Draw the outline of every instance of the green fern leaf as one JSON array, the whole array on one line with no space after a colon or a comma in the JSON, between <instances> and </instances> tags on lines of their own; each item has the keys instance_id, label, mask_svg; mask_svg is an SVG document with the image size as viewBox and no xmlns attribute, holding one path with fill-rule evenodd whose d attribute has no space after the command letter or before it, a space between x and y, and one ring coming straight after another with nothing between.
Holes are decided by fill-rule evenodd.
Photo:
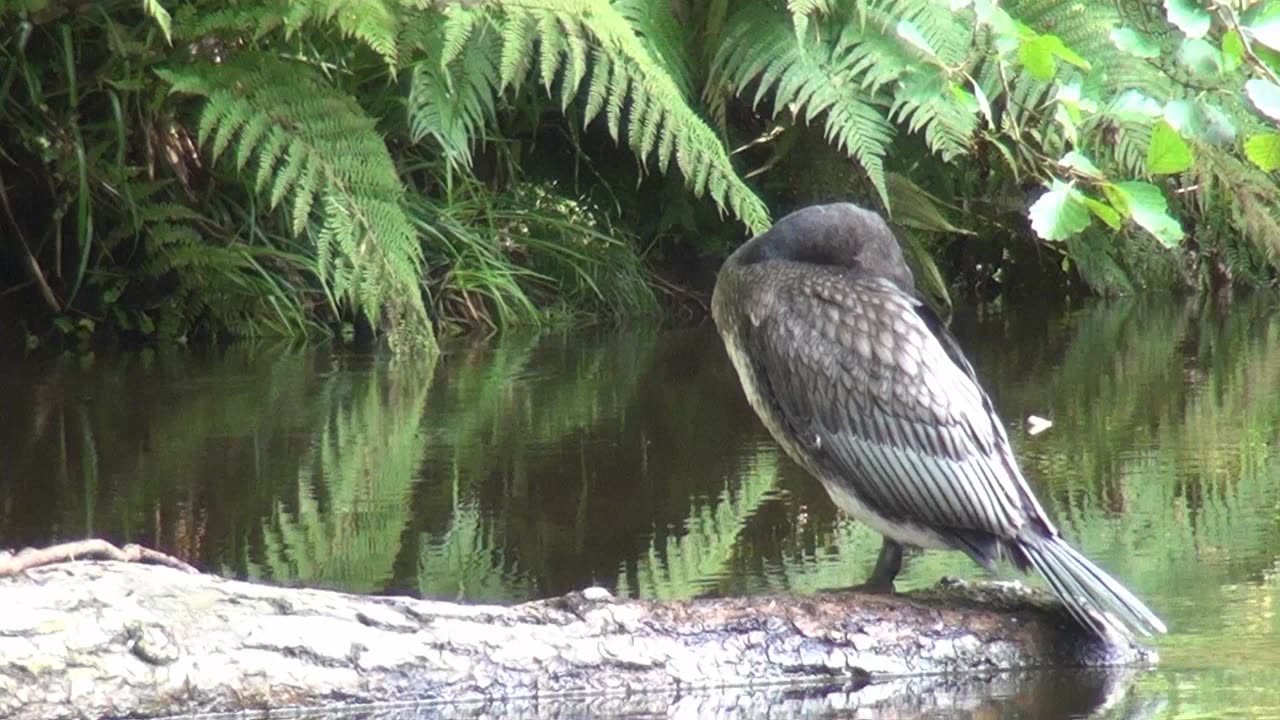
<instances>
[{"instance_id":1,"label":"green fern leaf","mask_svg":"<svg viewBox=\"0 0 1280 720\"><path fill-rule=\"evenodd\" d=\"M258 167L254 184L255 192L262 193L273 176L277 163L284 153L288 144L288 133L278 126L273 126L269 132L267 140L257 148L258 156ZM248 155L254 152L254 147L242 142L237 149L237 155L243 154ZM275 123L272 119L264 113L270 123Z\"/></svg>"},{"instance_id":2,"label":"green fern leaf","mask_svg":"<svg viewBox=\"0 0 1280 720\"><path fill-rule=\"evenodd\" d=\"M638 128L639 141L637 152L642 162L646 162L649 156L655 149L663 119L663 110L657 102L648 102L643 105L639 103L632 109L637 120L632 122L632 132L636 133Z\"/></svg>"},{"instance_id":3,"label":"green fern leaf","mask_svg":"<svg viewBox=\"0 0 1280 720\"><path fill-rule=\"evenodd\" d=\"M623 67L619 65L613 72L609 88L606 111L607 122L609 131L614 140L618 142L623 105L626 100L630 83L630 79Z\"/></svg>"},{"instance_id":4,"label":"green fern leaf","mask_svg":"<svg viewBox=\"0 0 1280 720\"><path fill-rule=\"evenodd\" d=\"M566 29L567 35L566 39L568 55L568 62L561 90L562 104L562 110L566 109L578 92L588 68L588 43L581 33L581 25L575 22L568 22Z\"/></svg>"},{"instance_id":5,"label":"green fern leaf","mask_svg":"<svg viewBox=\"0 0 1280 720\"><path fill-rule=\"evenodd\" d=\"M552 91L552 86L561 63L561 54L566 49L565 40L566 33L555 14L546 14L538 22L538 36L540 63L540 74L543 86L549 95Z\"/></svg>"},{"instance_id":6,"label":"green fern leaf","mask_svg":"<svg viewBox=\"0 0 1280 720\"><path fill-rule=\"evenodd\" d=\"M320 163L314 162L308 164L294 195L294 203L292 213L292 230L295 235L300 235L306 228L319 186Z\"/></svg>"},{"instance_id":7,"label":"green fern leaf","mask_svg":"<svg viewBox=\"0 0 1280 720\"><path fill-rule=\"evenodd\" d=\"M264 137L272 128L272 119L267 114L258 114L250 117L244 124L240 134L240 141L237 143L235 161L237 171L242 171L250 159L253 149L259 146Z\"/></svg>"},{"instance_id":8,"label":"green fern leaf","mask_svg":"<svg viewBox=\"0 0 1280 720\"><path fill-rule=\"evenodd\" d=\"M597 50L594 58L591 81L584 111L583 126L589 125L603 107L610 87L612 71L612 64L608 55L601 50Z\"/></svg>"},{"instance_id":9,"label":"green fern leaf","mask_svg":"<svg viewBox=\"0 0 1280 720\"><path fill-rule=\"evenodd\" d=\"M479 15L471 10L453 5L448 11L443 29L443 45L440 55L440 68L445 68L457 59L462 53L471 37L476 26Z\"/></svg>"},{"instance_id":10,"label":"green fern leaf","mask_svg":"<svg viewBox=\"0 0 1280 720\"><path fill-rule=\"evenodd\" d=\"M534 46L536 21L530 13L514 8L509 11L502 28L502 48L500 64L500 88L504 90L509 87L517 87L529 70Z\"/></svg>"},{"instance_id":11,"label":"green fern leaf","mask_svg":"<svg viewBox=\"0 0 1280 720\"><path fill-rule=\"evenodd\" d=\"M335 89L324 77L307 65L281 60L275 54L245 51L220 64L194 64L159 72L178 90L205 96L206 101L200 124L209 131L236 134L237 156L255 155L258 163L255 184L269 185L269 204L273 209L288 200L293 215L291 225L298 234L307 229L314 204L321 206L321 230L314 235L322 282L330 285L332 295L349 301L376 319L385 308L398 307L395 317L411 326L402 331L431 341L420 290L422 257L416 234L403 208L404 188L374 121L348 96ZM222 130L224 121L236 124L239 132ZM270 118L268 130L260 130L263 116ZM351 273L339 271L349 265Z\"/></svg>"},{"instance_id":12,"label":"green fern leaf","mask_svg":"<svg viewBox=\"0 0 1280 720\"><path fill-rule=\"evenodd\" d=\"M893 139L893 128L873 103L875 98L851 82L835 83L831 78L842 77L840 67L861 62L860 55L852 60L837 53L844 52L848 55L852 45L846 32L843 42L830 47L818 43L802 49L779 13L764 5L749 4L744 6L731 17L725 34L726 42L713 62L711 83L739 92L753 83L757 84L755 104L771 93L775 116L791 106L808 123L825 114L824 133L827 139L858 162L878 192L886 207L890 206L883 159Z\"/></svg>"},{"instance_id":13,"label":"green fern leaf","mask_svg":"<svg viewBox=\"0 0 1280 720\"><path fill-rule=\"evenodd\" d=\"M673 152L677 135L665 122L660 129L660 138L658 148L658 171L663 173L667 172Z\"/></svg>"},{"instance_id":14,"label":"green fern leaf","mask_svg":"<svg viewBox=\"0 0 1280 720\"><path fill-rule=\"evenodd\" d=\"M288 193L293 190L294 186L306 167L309 153L308 145L301 142L296 141L291 144L282 169L277 173L269 195L269 207L275 209Z\"/></svg>"}]
</instances>

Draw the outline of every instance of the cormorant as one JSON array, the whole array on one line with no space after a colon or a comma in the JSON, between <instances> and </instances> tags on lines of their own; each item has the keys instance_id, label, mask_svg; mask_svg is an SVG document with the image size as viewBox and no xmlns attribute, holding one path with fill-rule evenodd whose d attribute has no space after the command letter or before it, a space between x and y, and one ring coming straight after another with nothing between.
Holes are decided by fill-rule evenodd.
<instances>
[{"instance_id":1,"label":"cormorant","mask_svg":"<svg viewBox=\"0 0 1280 720\"><path fill-rule=\"evenodd\" d=\"M821 482L837 506L885 536L868 587L889 591L901 566L903 545L961 550L990 571L1003 558L1022 570L1036 569L1079 622L1105 638L1108 627L1127 637L1165 631L1165 626L1141 601L1061 538L1022 476L1001 422L951 332L915 291L913 278L894 235L879 215L848 203L806 207L787 216L737 249L720 270L713 295L712 314L752 407L786 453Z\"/></svg>"}]
</instances>

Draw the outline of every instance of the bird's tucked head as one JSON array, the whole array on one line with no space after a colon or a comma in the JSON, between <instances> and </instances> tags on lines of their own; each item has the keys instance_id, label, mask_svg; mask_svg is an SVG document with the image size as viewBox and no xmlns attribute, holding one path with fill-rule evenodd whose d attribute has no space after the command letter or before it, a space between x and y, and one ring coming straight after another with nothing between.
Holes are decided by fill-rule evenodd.
<instances>
[{"instance_id":1,"label":"bird's tucked head","mask_svg":"<svg viewBox=\"0 0 1280 720\"><path fill-rule=\"evenodd\" d=\"M743 266L774 260L782 260L852 269L891 280L907 292L914 289L914 280L897 241L890 229L879 215L850 203L836 203L806 207L778 220L771 229L747 242L735 253L731 261Z\"/></svg>"}]
</instances>

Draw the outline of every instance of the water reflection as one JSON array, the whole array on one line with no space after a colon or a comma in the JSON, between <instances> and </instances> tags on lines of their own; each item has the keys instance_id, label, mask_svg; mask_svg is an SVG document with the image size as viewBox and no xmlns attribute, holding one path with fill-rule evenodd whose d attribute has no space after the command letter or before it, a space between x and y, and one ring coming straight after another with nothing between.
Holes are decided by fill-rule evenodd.
<instances>
[{"instance_id":1,"label":"water reflection","mask_svg":"<svg viewBox=\"0 0 1280 720\"><path fill-rule=\"evenodd\" d=\"M0 546L97 535L147 543L224 574L366 592L410 593L444 599L515 601L602 583L632 596L669 598L841 587L863 578L879 547L878 536L838 516L820 487L780 455L745 403L711 327L673 331L637 330L508 337L498 344L455 342L435 366L272 345L204 352L144 353L112 358L21 359L0 354L0 458ZM1102 676L1105 692L1085 677L1055 674L970 680L917 705L892 703L897 716L1109 716L1280 716L1280 459L1274 449L1280 423L1280 319L1265 297L1224 306L1158 299L1100 304L1068 312L1032 309L958 316L955 329L1007 422L1030 481L1074 541L1151 603L1175 631L1161 644L1162 670L1142 675L1131 693L1128 677ZM886 713L873 686L853 693L751 695L773 709L739 715ZM933 583L941 574L975 576L976 568L959 553L926 553L910 559L900 582L905 588ZM1053 429L1031 438L1016 421L1032 413L1053 419ZM715 697L690 698L673 707L720 715Z\"/></svg>"},{"instance_id":2,"label":"water reflection","mask_svg":"<svg viewBox=\"0 0 1280 720\"><path fill-rule=\"evenodd\" d=\"M364 708L356 711L302 713L299 717L309 720L448 720L470 718L503 718L507 720L615 718L697 718L701 720L743 720L765 718L829 719L856 718L986 720L993 717L1015 720L1065 720L1087 717L1112 720L1146 720L1160 716L1169 706L1163 697L1144 697L1132 689L1135 671L1119 669L1108 671L1076 671L997 673L986 676L910 678L882 683L803 688L775 686L749 690L733 689L651 694L560 698L404 708Z\"/></svg>"}]
</instances>

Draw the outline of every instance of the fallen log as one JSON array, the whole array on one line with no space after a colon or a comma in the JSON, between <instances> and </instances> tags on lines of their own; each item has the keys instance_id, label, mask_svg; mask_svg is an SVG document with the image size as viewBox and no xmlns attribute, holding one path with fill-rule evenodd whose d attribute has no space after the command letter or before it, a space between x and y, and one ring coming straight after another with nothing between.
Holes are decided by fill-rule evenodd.
<instances>
[{"instance_id":1,"label":"fallen log","mask_svg":"<svg viewBox=\"0 0 1280 720\"><path fill-rule=\"evenodd\" d=\"M815 682L853 692L872 680L1037 667L1093 667L1154 662L1154 651L1122 641L1105 642L1080 630L1059 605L1015 583L943 583L930 590L894 596L851 593L708 599L672 603L616 599L600 587L511 607L455 604L398 597L370 597L241 582L186 571L179 565L135 552L134 558L157 564L104 561L23 564L0 584L0 717L48 720L93 717L155 717L177 714L412 701L466 707L533 702L535 716L557 698L659 698L706 688L753 688Z\"/></svg>"}]
</instances>

